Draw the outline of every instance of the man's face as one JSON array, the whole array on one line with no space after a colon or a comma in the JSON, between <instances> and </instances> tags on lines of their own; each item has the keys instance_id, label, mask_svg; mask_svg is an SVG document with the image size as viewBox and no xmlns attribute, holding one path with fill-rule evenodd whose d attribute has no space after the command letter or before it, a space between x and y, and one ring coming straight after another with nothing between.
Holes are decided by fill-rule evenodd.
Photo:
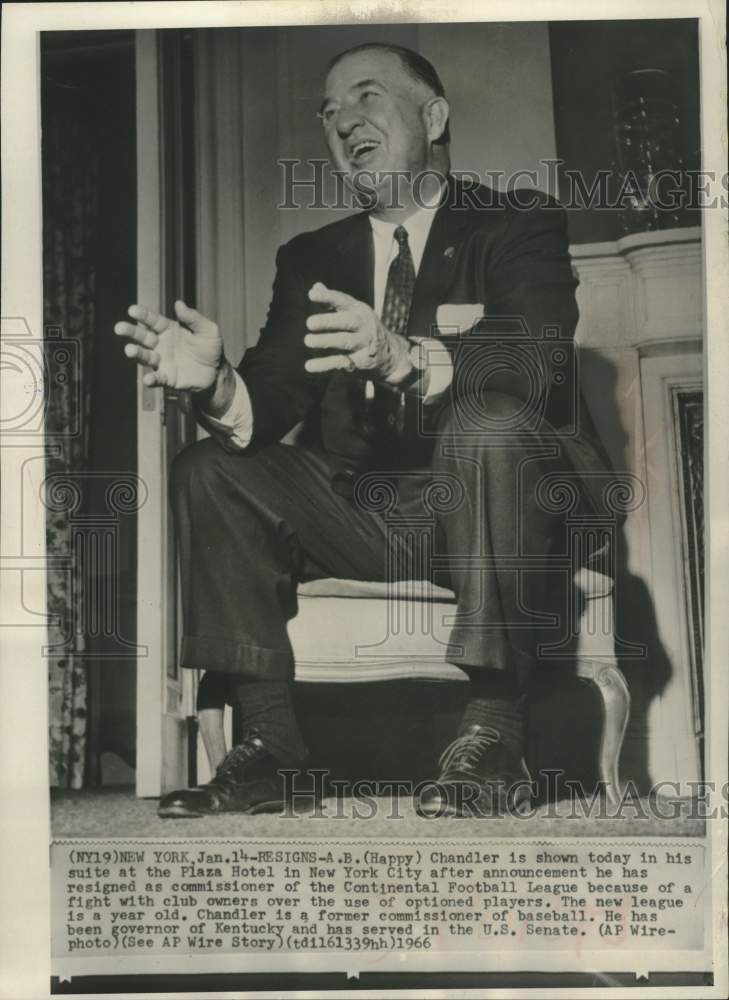
<instances>
[{"instance_id":1,"label":"man's face","mask_svg":"<svg viewBox=\"0 0 729 1000\"><path fill-rule=\"evenodd\" d=\"M366 51L346 56L334 66L327 77L324 100L320 111L331 156L335 167L346 174L356 186L356 175L361 172L365 174L408 171L414 174L429 167L430 143L423 108L431 95L426 88L408 74L397 55L388 52ZM377 183L378 194L383 185ZM365 185L371 190L372 182Z\"/></svg>"}]
</instances>

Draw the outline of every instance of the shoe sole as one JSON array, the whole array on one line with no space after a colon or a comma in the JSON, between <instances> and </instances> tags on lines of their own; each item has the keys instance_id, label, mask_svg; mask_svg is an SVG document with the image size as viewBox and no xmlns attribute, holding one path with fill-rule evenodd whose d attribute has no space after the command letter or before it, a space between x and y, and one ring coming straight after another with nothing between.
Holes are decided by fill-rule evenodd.
<instances>
[{"instance_id":1,"label":"shoe sole","mask_svg":"<svg viewBox=\"0 0 729 1000\"><path fill-rule=\"evenodd\" d=\"M201 818L205 814L201 812L188 810L183 807L179 807L169 806L171 807L158 808L157 813L158 817L164 819Z\"/></svg>"},{"instance_id":2,"label":"shoe sole","mask_svg":"<svg viewBox=\"0 0 729 1000\"><path fill-rule=\"evenodd\" d=\"M286 803L280 800L257 803L247 809L233 810L222 810L215 812L192 811L182 806L177 807L173 805L162 809L158 809L157 814L160 819L193 819L224 815L254 815L262 813L275 813L284 811Z\"/></svg>"},{"instance_id":3,"label":"shoe sole","mask_svg":"<svg viewBox=\"0 0 729 1000\"><path fill-rule=\"evenodd\" d=\"M450 803L446 802L439 807L430 809L421 806L419 802L415 804L416 815L421 818L432 819L444 818L455 819L498 819L513 815L526 816L531 808L531 797L527 791L518 800L511 803L509 807L502 810L496 810L493 814L483 815L476 813L461 812ZM528 782L532 782L531 775L523 757L520 762L525 777Z\"/></svg>"},{"instance_id":4,"label":"shoe sole","mask_svg":"<svg viewBox=\"0 0 729 1000\"><path fill-rule=\"evenodd\" d=\"M449 804L444 807L431 809L416 807L416 815L421 818L430 819L501 819L510 816L526 816L531 809L531 804L528 800L500 810L495 810L491 813L484 813L461 811Z\"/></svg>"}]
</instances>

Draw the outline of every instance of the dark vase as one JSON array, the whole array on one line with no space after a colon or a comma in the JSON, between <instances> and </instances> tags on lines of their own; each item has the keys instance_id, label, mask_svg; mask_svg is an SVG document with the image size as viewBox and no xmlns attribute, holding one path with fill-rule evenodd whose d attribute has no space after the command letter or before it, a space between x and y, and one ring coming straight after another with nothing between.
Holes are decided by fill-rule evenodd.
<instances>
[{"instance_id":1,"label":"dark vase","mask_svg":"<svg viewBox=\"0 0 729 1000\"><path fill-rule=\"evenodd\" d=\"M680 121L673 93L673 80L667 72L656 69L642 69L628 73L615 83L613 99L613 123L616 146L616 167L617 195L624 233L631 233L669 228L680 224L684 201L685 168L680 146Z\"/></svg>"}]
</instances>

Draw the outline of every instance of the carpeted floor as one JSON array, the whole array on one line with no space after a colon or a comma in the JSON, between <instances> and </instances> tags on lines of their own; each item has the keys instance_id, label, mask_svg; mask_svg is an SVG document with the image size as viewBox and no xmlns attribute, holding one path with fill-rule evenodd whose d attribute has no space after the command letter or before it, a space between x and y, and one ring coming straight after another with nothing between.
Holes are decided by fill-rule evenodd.
<instances>
[{"instance_id":1,"label":"carpeted floor","mask_svg":"<svg viewBox=\"0 0 729 1000\"><path fill-rule=\"evenodd\" d=\"M688 803L678 818L660 819L644 807L646 816L636 817L634 811L626 807L623 816L608 815L606 809L591 816L579 815L575 805L567 802L543 808L533 817L495 819L421 819L415 813L410 798L376 800L377 815L372 816L374 799L326 799L320 814L300 814L294 817L270 815L249 816L232 814L193 820L160 820L156 814L157 800L137 798L130 788L54 793L52 800L52 834L54 839L75 838L227 838L243 836L256 838L307 839L371 838L375 839L414 838L463 839L487 838L618 837L693 837L703 835L705 823L692 815ZM669 816L672 809L667 805L662 811Z\"/></svg>"}]
</instances>

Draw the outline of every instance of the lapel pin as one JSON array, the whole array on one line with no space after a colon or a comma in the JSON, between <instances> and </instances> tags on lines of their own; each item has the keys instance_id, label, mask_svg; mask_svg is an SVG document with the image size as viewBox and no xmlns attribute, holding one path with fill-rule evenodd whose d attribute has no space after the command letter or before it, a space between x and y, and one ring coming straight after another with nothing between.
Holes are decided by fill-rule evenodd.
<instances>
[{"instance_id":1,"label":"lapel pin","mask_svg":"<svg viewBox=\"0 0 729 1000\"><path fill-rule=\"evenodd\" d=\"M443 256L449 259L453 257L455 253L455 246L449 246L443 251Z\"/></svg>"}]
</instances>

